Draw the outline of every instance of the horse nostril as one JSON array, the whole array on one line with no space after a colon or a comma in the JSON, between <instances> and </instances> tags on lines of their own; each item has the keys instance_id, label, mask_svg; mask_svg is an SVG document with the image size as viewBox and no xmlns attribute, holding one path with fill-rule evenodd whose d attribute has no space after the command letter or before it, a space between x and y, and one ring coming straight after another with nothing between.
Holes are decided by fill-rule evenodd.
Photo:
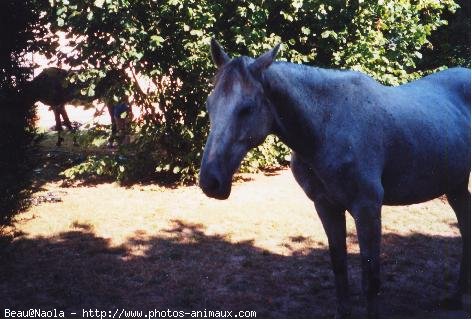
<instances>
[{"instance_id":1,"label":"horse nostril","mask_svg":"<svg viewBox=\"0 0 472 320\"><path fill-rule=\"evenodd\" d=\"M219 180L215 177L214 176L210 176L208 179L207 184L206 182L206 187L210 190L214 191L219 189L220 185L220 184Z\"/></svg>"}]
</instances>

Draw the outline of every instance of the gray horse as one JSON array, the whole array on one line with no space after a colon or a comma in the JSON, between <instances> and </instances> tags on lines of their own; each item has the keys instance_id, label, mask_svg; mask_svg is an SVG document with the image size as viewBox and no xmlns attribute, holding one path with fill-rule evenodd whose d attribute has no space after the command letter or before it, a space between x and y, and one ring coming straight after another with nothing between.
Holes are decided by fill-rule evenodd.
<instances>
[{"instance_id":1,"label":"gray horse","mask_svg":"<svg viewBox=\"0 0 472 320\"><path fill-rule=\"evenodd\" d=\"M354 217L361 252L362 276L362 288L367 300L368 316L377 317L379 309L381 220L381 205L404 205L423 202L445 194L457 217L463 242L463 253L457 290L450 300L459 308L463 292L470 292L470 194L468 187L470 168L470 70L461 68L449 69L398 87L386 87L359 72L328 70L283 62L274 62L279 45L255 59L243 56L231 60L215 40L211 41L212 58L218 68L214 88L207 101L211 127L204 151L200 175L200 186L206 195L218 199L226 199L230 194L232 177L248 150L262 143L268 134L274 133L293 150L291 168L296 180L314 204L328 238L338 303L338 315L347 317L350 313L347 266L345 210Z\"/></svg>"},{"instance_id":2,"label":"gray horse","mask_svg":"<svg viewBox=\"0 0 472 320\"><path fill-rule=\"evenodd\" d=\"M65 108L65 104L77 104L90 103L96 99L103 99L104 93L108 86L114 83L119 82L121 73L113 70L108 72L106 76L98 82L95 96L89 96L81 94L81 90L86 86L82 83L76 84L69 83L67 79L73 71L69 71L54 67L50 67L45 69L28 84L23 94L28 101L32 104L39 101L49 106L54 113L55 119L55 128L58 132L58 139L56 145L60 146L63 140L61 136L62 128L61 116L65 125L69 131L74 132L75 130L70 121ZM116 139L117 129L121 118L117 113L115 109L115 105L107 104L112 126L112 132L109 141L109 145L113 144L113 140ZM127 114L130 114L130 108L127 108ZM74 134L74 145L76 145L76 140Z\"/></svg>"}]
</instances>

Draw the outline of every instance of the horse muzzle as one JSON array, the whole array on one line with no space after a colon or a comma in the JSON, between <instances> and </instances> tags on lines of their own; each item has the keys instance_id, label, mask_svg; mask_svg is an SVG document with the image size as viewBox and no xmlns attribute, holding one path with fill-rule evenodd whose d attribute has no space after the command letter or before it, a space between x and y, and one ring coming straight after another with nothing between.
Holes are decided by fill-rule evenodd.
<instances>
[{"instance_id":1,"label":"horse muzzle","mask_svg":"<svg viewBox=\"0 0 472 320\"><path fill-rule=\"evenodd\" d=\"M228 198L231 192L231 177L227 178L222 175L217 173L217 170L214 170L211 166L207 168L202 165L199 181L199 185L203 192L209 197L214 198L220 200L224 200Z\"/></svg>"}]
</instances>

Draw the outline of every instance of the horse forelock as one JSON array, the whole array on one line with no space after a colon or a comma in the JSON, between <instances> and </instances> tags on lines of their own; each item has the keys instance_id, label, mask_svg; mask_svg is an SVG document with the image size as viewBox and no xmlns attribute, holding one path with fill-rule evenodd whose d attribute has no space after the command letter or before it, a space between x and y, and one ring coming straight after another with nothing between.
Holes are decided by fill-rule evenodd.
<instances>
[{"instance_id":1,"label":"horse forelock","mask_svg":"<svg viewBox=\"0 0 472 320\"><path fill-rule=\"evenodd\" d=\"M243 85L249 85L252 77L249 71L248 67L251 62L250 58L243 56L233 59L229 62L219 69L213 80L213 84L215 89L221 90L224 95L230 94L235 82L238 82Z\"/></svg>"}]
</instances>

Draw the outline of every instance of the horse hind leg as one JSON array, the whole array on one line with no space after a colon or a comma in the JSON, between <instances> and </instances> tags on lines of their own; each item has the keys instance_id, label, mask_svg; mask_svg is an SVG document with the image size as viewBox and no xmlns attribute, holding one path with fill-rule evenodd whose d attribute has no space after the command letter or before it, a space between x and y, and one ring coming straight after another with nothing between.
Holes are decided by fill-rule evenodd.
<instances>
[{"instance_id":1,"label":"horse hind leg","mask_svg":"<svg viewBox=\"0 0 472 320\"><path fill-rule=\"evenodd\" d=\"M460 269L459 279L456 292L452 298L448 299L446 306L452 308L458 308L462 307L462 295L467 293L470 294L471 286L471 235L470 231L471 225L471 214L470 210L471 202L471 196L466 184L452 192L447 193L447 198L449 203L456 215L462 240L462 257Z\"/></svg>"}]
</instances>

